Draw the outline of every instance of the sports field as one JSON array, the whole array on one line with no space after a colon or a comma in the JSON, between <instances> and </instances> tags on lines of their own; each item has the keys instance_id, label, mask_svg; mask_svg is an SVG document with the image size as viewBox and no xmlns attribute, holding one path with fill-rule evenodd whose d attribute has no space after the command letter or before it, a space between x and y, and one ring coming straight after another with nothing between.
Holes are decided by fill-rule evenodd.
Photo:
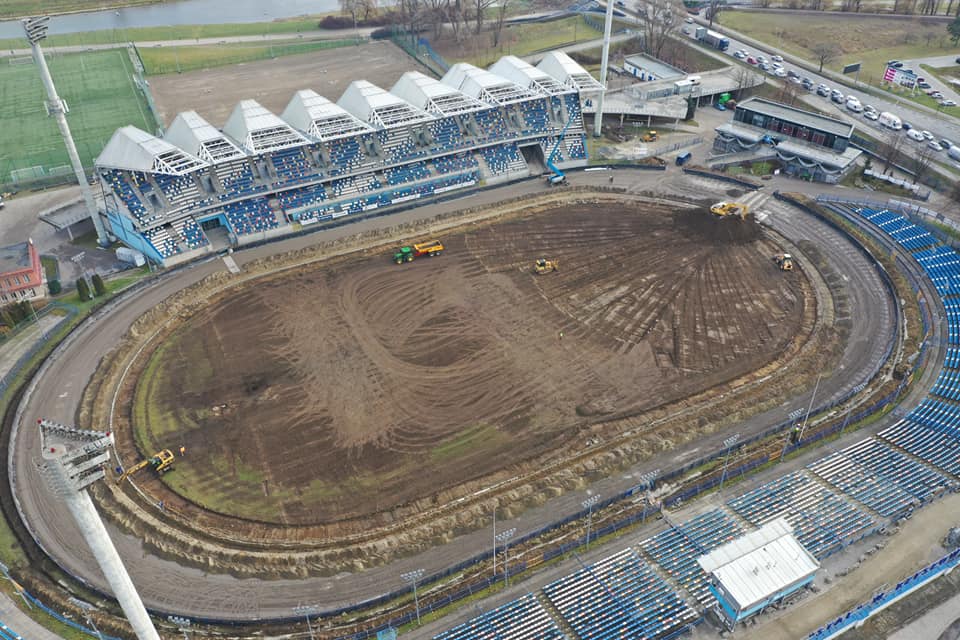
<instances>
[{"instance_id":1,"label":"sports field","mask_svg":"<svg viewBox=\"0 0 960 640\"><path fill-rule=\"evenodd\" d=\"M155 131L155 124L144 99L133 83L133 68L125 49L65 55L47 55L48 65L61 98L67 103L69 110L67 118L84 167L92 167L92 163L117 127L131 124L150 132ZM55 120L47 115L44 105L46 97L37 69L33 63L11 64L5 59L0 66L0 154L0 186L7 190L14 183L10 171L38 166L44 167L44 171L70 164Z\"/></svg>"}]
</instances>

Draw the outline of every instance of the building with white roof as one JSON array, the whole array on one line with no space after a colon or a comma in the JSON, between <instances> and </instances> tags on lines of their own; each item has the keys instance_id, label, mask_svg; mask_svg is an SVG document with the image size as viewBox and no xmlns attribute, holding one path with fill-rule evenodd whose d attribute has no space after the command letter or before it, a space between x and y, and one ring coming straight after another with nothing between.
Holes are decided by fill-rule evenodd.
<instances>
[{"instance_id":1,"label":"building with white roof","mask_svg":"<svg viewBox=\"0 0 960 640\"><path fill-rule=\"evenodd\" d=\"M377 128L388 128L431 120L431 116L403 99L365 80L359 80L351 83L340 99L337 104L361 120Z\"/></svg>"},{"instance_id":2,"label":"building with white roof","mask_svg":"<svg viewBox=\"0 0 960 640\"><path fill-rule=\"evenodd\" d=\"M537 67L565 85L575 89L582 94L597 93L604 90L603 85L595 79L563 51L554 51L548 53L540 62Z\"/></svg>"},{"instance_id":3,"label":"building with white roof","mask_svg":"<svg viewBox=\"0 0 960 640\"><path fill-rule=\"evenodd\" d=\"M294 95L283 112L281 118L299 130L318 140L329 140L372 131L372 127L333 102L311 90L300 90Z\"/></svg>"},{"instance_id":4,"label":"building with white roof","mask_svg":"<svg viewBox=\"0 0 960 640\"><path fill-rule=\"evenodd\" d=\"M467 63L457 63L450 68L440 81L445 84L461 91L477 99L492 105L506 105L541 97L538 93L500 76Z\"/></svg>"},{"instance_id":5,"label":"building with white roof","mask_svg":"<svg viewBox=\"0 0 960 640\"><path fill-rule=\"evenodd\" d=\"M187 111L178 115L163 136L164 140L198 158L211 163L244 158L246 154L239 146L205 120L194 111Z\"/></svg>"},{"instance_id":6,"label":"building with white roof","mask_svg":"<svg viewBox=\"0 0 960 640\"><path fill-rule=\"evenodd\" d=\"M426 112L439 115L454 115L489 108L486 104L448 85L429 77L418 71L411 71L403 74L396 84L391 88L390 92Z\"/></svg>"},{"instance_id":7,"label":"building with white roof","mask_svg":"<svg viewBox=\"0 0 960 640\"><path fill-rule=\"evenodd\" d=\"M811 583L820 565L816 558L797 541L786 518L779 517L756 530L717 548L696 560L710 578L710 588L718 601L718 611L731 629L738 622L758 613Z\"/></svg>"},{"instance_id":8,"label":"building with white roof","mask_svg":"<svg viewBox=\"0 0 960 640\"><path fill-rule=\"evenodd\" d=\"M143 131L130 125L117 129L97 159L97 167L170 175L180 175L188 173L206 165L207 163L164 140Z\"/></svg>"},{"instance_id":9,"label":"building with white roof","mask_svg":"<svg viewBox=\"0 0 960 640\"><path fill-rule=\"evenodd\" d=\"M573 92L573 88L564 84L544 71L535 67L515 56L504 56L490 67L489 71L533 91L550 95L558 95Z\"/></svg>"},{"instance_id":10,"label":"building with white roof","mask_svg":"<svg viewBox=\"0 0 960 640\"><path fill-rule=\"evenodd\" d=\"M254 100L243 100L235 107L224 126L224 132L238 142L251 153L262 153L307 144L309 140L280 118Z\"/></svg>"}]
</instances>

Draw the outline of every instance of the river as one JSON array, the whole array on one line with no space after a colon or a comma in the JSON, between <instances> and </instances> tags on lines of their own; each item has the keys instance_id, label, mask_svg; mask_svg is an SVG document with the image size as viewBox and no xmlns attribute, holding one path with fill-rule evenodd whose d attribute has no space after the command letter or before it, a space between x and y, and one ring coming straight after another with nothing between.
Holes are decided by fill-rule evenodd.
<instances>
[{"instance_id":1,"label":"river","mask_svg":"<svg viewBox=\"0 0 960 640\"><path fill-rule=\"evenodd\" d=\"M339 9L338 0L180 0L180 1L51 17L49 31L50 35L89 31L120 29L140 27L204 24L267 22L276 19L331 12ZM0 21L0 38L16 38L24 35L22 27L17 20Z\"/></svg>"}]
</instances>

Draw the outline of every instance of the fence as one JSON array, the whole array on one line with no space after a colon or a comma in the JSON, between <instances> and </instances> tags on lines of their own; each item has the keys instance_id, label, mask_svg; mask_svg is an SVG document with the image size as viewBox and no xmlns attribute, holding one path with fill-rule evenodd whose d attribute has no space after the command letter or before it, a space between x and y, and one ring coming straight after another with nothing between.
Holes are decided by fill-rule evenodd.
<instances>
[{"instance_id":1,"label":"fence","mask_svg":"<svg viewBox=\"0 0 960 640\"><path fill-rule=\"evenodd\" d=\"M445 72L449 70L450 66L441 55L434 50L427 39L421 36L418 40L419 47L423 48L426 54Z\"/></svg>"},{"instance_id":2,"label":"fence","mask_svg":"<svg viewBox=\"0 0 960 640\"><path fill-rule=\"evenodd\" d=\"M915 204L892 199L885 201L880 201L863 198L853 198L825 195L817 196L817 202L845 204L878 210L890 210L906 217L914 223L922 226L944 244L956 248L960 247L960 224L940 213ZM952 235L948 230L956 234Z\"/></svg>"},{"instance_id":3,"label":"fence","mask_svg":"<svg viewBox=\"0 0 960 640\"><path fill-rule=\"evenodd\" d=\"M19 358L15 362L6 373L0 371L0 399L4 395L18 373L43 349L47 342L46 336L57 330L63 322L71 319L77 312L76 307L58 302L53 302L36 313L38 319L47 317L54 309L65 310L66 314L61 321L51 328L43 331L41 340L35 343ZM22 328L16 330L6 337L7 342L32 326L32 320L25 320L22 324Z\"/></svg>"},{"instance_id":4,"label":"fence","mask_svg":"<svg viewBox=\"0 0 960 640\"><path fill-rule=\"evenodd\" d=\"M734 176L712 172L713 171L691 168L683 168L683 173L688 174L697 175L731 183L754 191L758 190L760 186L752 182L740 179Z\"/></svg>"},{"instance_id":5,"label":"fence","mask_svg":"<svg viewBox=\"0 0 960 640\"><path fill-rule=\"evenodd\" d=\"M853 627L859 627L869 618L940 576L950 573L960 562L960 548L925 567L899 583L891 590L878 592L870 602L861 604L810 634L806 640L829 640L843 633Z\"/></svg>"}]
</instances>

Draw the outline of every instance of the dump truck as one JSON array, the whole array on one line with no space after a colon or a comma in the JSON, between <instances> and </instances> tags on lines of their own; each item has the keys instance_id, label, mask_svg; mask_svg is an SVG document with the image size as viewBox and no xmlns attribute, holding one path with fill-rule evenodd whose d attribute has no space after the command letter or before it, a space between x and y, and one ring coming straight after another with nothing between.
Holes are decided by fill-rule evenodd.
<instances>
[{"instance_id":1,"label":"dump truck","mask_svg":"<svg viewBox=\"0 0 960 640\"><path fill-rule=\"evenodd\" d=\"M161 475L173 468L174 459L174 454L168 449L164 449L141 461L123 472L117 479L118 484L132 475L147 467L151 467L155 472Z\"/></svg>"},{"instance_id":2,"label":"dump truck","mask_svg":"<svg viewBox=\"0 0 960 640\"><path fill-rule=\"evenodd\" d=\"M396 264L401 264L405 262L410 262L417 258L425 255L432 257L441 255L444 249L444 247L441 242L435 240L431 240L420 243L416 243L411 246L405 246L400 248L394 255L393 259Z\"/></svg>"},{"instance_id":3,"label":"dump truck","mask_svg":"<svg viewBox=\"0 0 960 640\"><path fill-rule=\"evenodd\" d=\"M556 271L558 270L558 261L554 260L549 260L542 258L535 260L534 267L534 273L540 275Z\"/></svg>"},{"instance_id":4,"label":"dump truck","mask_svg":"<svg viewBox=\"0 0 960 640\"><path fill-rule=\"evenodd\" d=\"M794 263L791 255L786 253L778 254L773 257L778 266L781 271L792 271L794 268Z\"/></svg>"},{"instance_id":5,"label":"dump truck","mask_svg":"<svg viewBox=\"0 0 960 640\"><path fill-rule=\"evenodd\" d=\"M658 131L652 130L642 136L642 142L654 142L658 140Z\"/></svg>"},{"instance_id":6,"label":"dump truck","mask_svg":"<svg viewBox=\"0 0 960 640\"><path fill-rule=\"evenodd\" d=\"M734 202L719 202L711 206L710 210L712 214L721 218L727 218L731 216L739 216L742 220L746 219L749 209L748 205Z\"/></svg>"}]
</instances>

